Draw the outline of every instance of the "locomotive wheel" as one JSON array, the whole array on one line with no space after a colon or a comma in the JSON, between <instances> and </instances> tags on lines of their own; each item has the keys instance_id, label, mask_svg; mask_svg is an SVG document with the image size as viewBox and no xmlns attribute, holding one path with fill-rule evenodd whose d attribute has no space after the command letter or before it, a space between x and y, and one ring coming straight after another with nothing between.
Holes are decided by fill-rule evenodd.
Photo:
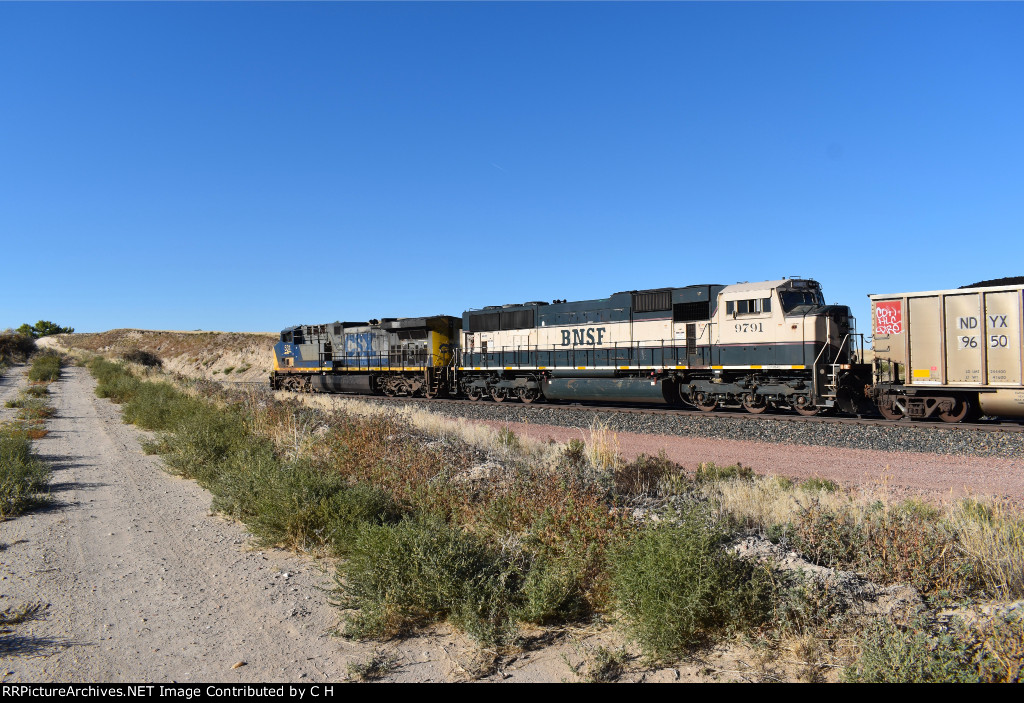
<instances>
[{"instance_id":1,"label":"locomotive wheel","mask_svg":"<svg viewBox=\"0 0 1024 703\"><path fill-rule=\"evenodd\" d=\"M282 385L285 390L295 392L301 392L303 389L303 379L299 377L291 377L286 379Z\"/></svg>"},{"instance_id":2,"label":"locomotive wheel","mask_svg":"<svg viewBox=\"0 0 1024 703\"><path fill-rule=\"evenodd\" d=\"M519 397L520 401L526 404L532 403L539 397L539 393L536 389L532 389L524 388L519 392Z\"/></svg>"},{"instance_id":3,"label":"locomotive wheel","mask_svg":"<svg viewBox=\"0 0 1024 703\"><path fill-rule=\"evenodd\" d=\"M904 417L904 413L894 404L886 403L883 402L878 405L878 410L885 419L891 421L899 421Z\"/></svg>"},{"instance_id":4,"label":"locomotive wheel","mask_svg":"<svg viewBox=\"0 0 1024 703\"><path fill-rule=\"evenodd\" d=\"M469 400L474 401L479 401L482 397L482 391L477 387L469 387L466 391L466 395Z\"/></svg>"},{"instance_id":5,"label":"locomotive wheel","mask_svg":"<svg viewBox=\"0 0 1024 703\"><path fill-rule=\"evenodd\" d=\"M938 415L941 420L948 423L955 423L963 421L968 415L971 408L970 403L962 399L955 399L954 407L949 412L940 412Z\"/></svg>"},{"instance_id":6,"label":"locomotive wheel","mask_svg":"<svg viewBox=\"0 0 1024 703\"><path fill-rule=\"evenodd\" d=\"M749 394L744 397L742 404L745 410L752 414L759 414L764 413L768 406L766 401L753 394Z\"/></svg>"},{"instance_id":7,"label":"locomotive wheel","mask_svg":"<svg viewBox=\"0 0 1024 703\"><path fill-rule=\"evenodd\" d=\"M804 404L802 405L797 402L798 399L794 399L791 405L792 409L802 416L807 416L809 417L818 414L819 408L815 406Z\"/></svg>"},{"instance_id":8,"label":"locomotive wheel","mask_svg":"<svg viewBox=\"0 0 1024 703\"><path fill-rule=\"evenodd\" d=\"M698 394L694 399L693 403L697 409L703 412L711 412L718 406L718 402L717 398L709 398L703 394Z\"/></svg>"},{"instance_id":9,"label":"locomotive wheel","mask_svg":"<svg viewBox=\"0 0 1024 703\"><path fill-rule=\"evenodd\" d=\"M495 387L491 390L490 394L492 399L496 402L504 402L507 398L507 392L503 389Z\"/></svg>"}]
</instances>

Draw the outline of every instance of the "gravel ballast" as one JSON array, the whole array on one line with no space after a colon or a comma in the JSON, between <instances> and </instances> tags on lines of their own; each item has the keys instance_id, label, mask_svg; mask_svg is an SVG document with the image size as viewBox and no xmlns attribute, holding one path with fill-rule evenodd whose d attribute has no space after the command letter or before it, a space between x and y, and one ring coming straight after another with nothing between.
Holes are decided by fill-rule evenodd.
<instances>
[{"instance_id":1,"label":"gravel ballast","mask_svg":"<svg viewBox=\"0 0 1024 703\"><path fill-rule=\"evenodd\" d=\"M970 456L1017 458L1024 456L1024 433L1012 428L1008 431L995 431L978 428L957 427L936 422L875 424L765 415L759 416L736 413L694 414L584 408L579 406L511 403L460 403L361 396L341 396L383 405L411 405L448 417L492 422L523 423L587 429L599 423L614 432L783 444L869 450L898 453L922 453Z\"/></svg>"}]
</instances>

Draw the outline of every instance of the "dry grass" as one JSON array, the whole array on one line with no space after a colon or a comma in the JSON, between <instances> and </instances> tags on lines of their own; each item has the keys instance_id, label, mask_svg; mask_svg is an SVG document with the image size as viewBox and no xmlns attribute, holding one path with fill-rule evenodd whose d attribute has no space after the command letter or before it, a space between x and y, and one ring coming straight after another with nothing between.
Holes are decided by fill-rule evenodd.
<instances>
[{"instance_id":1,"label":"dry grass","mask_svg":"<svg viewBox=\"0 0 1024 703\"><path fill-rule=\"evenodd\" d=\"M995 595L1007 599L1024 597L1024 518L1017 509L1004 501L968 499L957 503L948 511L947 521L958 538L960 548L976 562L988 589Z\"/></svg>"},{"instance_id":2,"label":"dry grass","mask_svg":"<svg viewBox=\"0 0 1024 703\"><path fill-rule=\"evenodd\" d=\"M827 510L836 511L850 504L855 498L843 492L827 492L797 484L782 476L756 477L753 481L743 480L718 481L702 484L701 492L718 510L723 516L727 516L743 528L765 535L777 532L779 528L797 522L802 511L815 502Z\"/></svg>"}]
</instances>

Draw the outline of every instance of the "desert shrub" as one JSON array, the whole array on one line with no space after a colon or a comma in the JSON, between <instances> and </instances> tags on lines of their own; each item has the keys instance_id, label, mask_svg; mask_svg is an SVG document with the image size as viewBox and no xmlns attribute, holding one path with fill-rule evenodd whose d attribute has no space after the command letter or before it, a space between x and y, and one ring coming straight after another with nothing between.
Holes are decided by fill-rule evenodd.
<instances>
[{"instance_id":1,"label":"desert shrub","mask_svg":"<svg viewBox=\"0 0 1024 703\"><path fill-rule=\"evenodd\" d=\"M138 349L134 349L126 352L121 355L122 360L132 363L138 364L148 368L162 368L162 359L154 353Z\"/></svg>"},{"instance_id":2,"label":"desert shrub","mask_svg":"<svg viewBox=\"0 0 1024 703\"><path fill-rule=\"evenodd\" d=\"M36 345L34 339L31 335L24 335L9 329L0 333L0 366L16 362L21 362L27 359L30 355L36 351Z\"/></svg>"},{"instance_id":3,"label":"desert shrub","mask_svg":"<svg viewBox=\"0 0 1024 703\"><path fill-rule=\"evenodd\" d=\"M134 392L123 401L122 413L124 421L149 430L170 430L193 413L202 411L208 405L203 401L186 395L169 384L158 382L144 382L134 385Z\"/></svg>"},{"instance_id":4,"label":"desert shrub","mask_svg":"<svg viewBox=\"0 0 1024 703\"><path fill-rule=\"evenodd\" d=\"M49 388L45 385L30 385L22 392L26 397L33 398L46 398L49 394Z\"/></svg>"},{"instance_id":5,"label":"desert shrub","mask_svg":"<svg viewBox=\"0 0 1024 703\"><path fill-rule=\"evenodd\" d=\"M695 507L673 519L660 522L645 528L626 540L614 550L611 559L613 594L630 630L646 654L653 659L670 659L691 648L707 643L715 633L761 623L771 611L771 588L769 575L764 568L747 563L722 548L725 535L713 525L709 525L704 514Z\"/></svg>"},{"instance_id":6,"label":"desert shrub","mask_svg":"<svg viewBox=\"0 0 1024 703\"><path fill-rule=\"evenodd\" d=\"M235 367L234 366L230 366L225 368L222 372L222 373L226 375L230 374L234 371Z\"/></svg>"},{"instance_id":7,"label":"desert shrub","mask_svg":"<svg viewBox=\"0 0 1024 703\"><path fill-rule=\"evenodd\" d=\"M656 457L642 454L633 461L623 465L615 467L613 474L614 478L614 490L618 496L639 495L658 491L665 480L671 477L679 478L685 476L685 469L679 464L670 460L662 450Z\"/></svg>"},{"instance_id":8,"label":"desert shrub","mask_svg":"<svg viewBox=\"0 0 1024 703\"><path fill-rule=\"evenodd\" d=\"M101 398L108 398L115 403L123 403L136 393L140 384L139 380L130 373L123 365L111 362L100 357L96 357L90 361L88 366L93 376L97 378L96 395Z\"/></svg>"},{"instance_id":9,"label":"desert shrub","mask_svg":"<svg viewBox=\"0 0 1024 703\"><path fill-rule=\"evenodd\" d=\"M925 510L915 502L889 505L878 502L865 508L849 504L838 509L826 507L816 501L812 501L800 511L792 536L795 547L811 560L824 566L857 570L882 583L908 582L924 594L962 596L975 592L980 587L980 578L973 561L962 552L952 531L933 513Z\"/></svg>"},{"instance_id":10,"label":"desert shrub","mask_svg":"<svg viewBox=\"0 0 1024 703\"><path fill-rule=\"evenodd\" d=\"M562 451L562 455L565 461L570 464L575 465L581 464L586 461L586 445L584 441L580 439L573 438L568 441Z\"/></svg>"},{"instance_id":11,"label":"desert shrub","mask_svg":"<svg viewBox=\"0 0 1024 703\"><path fill-rule=\"evenodd\" d=\"M519 438L511 428L506 426L500 429L498 433L497 440L499 446L507 450L512 451L520 447L520 442Z\"/></svg>"},{"instance_id":12,"label":"desert shrub","mask_svg":"<svg viewBox=\"0 0 1024 703\"><path fill-rule=\"evenodd\" d=\"M28 377L30 381L41 382L50 382L55 381L60 377L61 359L61 354L47 351L35 356L28 373Z\"/></svg>"},{"instance_id":13,"label":"desert shrub","mask_svg":"<svg viewBox=\"0 0 1024 703\"><path fill-rule=\"evenodd\" d=\"M752 469L739 464L731 466L719 466L710 462L699 464L695 474L695 480L698 484L725 481L729 481L738 479L743 480L753 480L755 475Z\"/></svg>"},{"instance_id":14,"label":"desert shrub","mask_svg":"<svg viewBox=\"0 0 1024 703\"><path fill-rule=\"evenodd\" d=\"M49 469L44 463L32 456L30 440L6 428L0 428L0 519L5 519L21 513L42 499L41 492L45 490L49 477Z\"/></svg>"},{"instance_id":15,"label":"desert shrub","mask_svg":"<svg viewBox=\"0 0 1024 703\"><path fill-rule=\"evenodd\" d=\"M482 643L491 644L507 640L512 629L511 606L514 600L514 569L482 541L472 535L433 518L413 518L394 525L368 526L360 530L347 560L339 565L336 580L336 603L343 608L359 610L346 617L344 632L349 637L380 637L398 634L415 625L442 620L450 621Z\"/></svg>"},{"instance_id":16,"label":"desert shrub","mask_svg":"<svg viewBox=\"0 0 1024 703\"><path fill-rule=\"evenodd\" d=\"M881 683L922 683L926 682L959 683L980 682L993 680L993 659L984 649L975 634L962 625L953 625L945 631L935 632L921 616L906 625L883 621L873 622L859 638L860 654L855 664L845 670L844 677L847 681Z\"/></svg>"},{"instance_id":17,"label":"desert shrub","mask_svg":"<svg viewBox=\"0 0 1024 703\"><path fill-rule=\"evenodd\" d=\"M817 477L812 477L804 480L800 484L800 488L805 491L819 491L833 493L839 490L839 485L834 481Z\"/></svg>"},{"instance_id":18,"label":"desert shrub","mask_svg":"<svg viewBox=\"0 0 1024 703\"><path fill-rule=\"evenodd\" d=\"M955 506L947 519L948 528L956 535L959 548L971 559L988 591L998 597L1007 599L1024 597L1024 516L1010 504L986 503L973 499L965 499Z\"/></svg>"},{"instance_id":19,"label":"desert shrub","mask_svg":"<svg viewBox=\"0 0 1024 703\"><path fill-rule=\"evenodd\" d=\"M307 551L327 551L336 555L346 554L353 549L359 529L365 525L379 525L397 522L403 516L399 506L384 492L366 484L348 485L339 475L314 468L306 461L299 461L279 467L254 489L250 525L253 532L263 544L280 544Z\"/></svg>"},{"instance_id":20,"label":"desert shrub","mask_svg":"<svg viewBox=\"0 0 1024 703\"><path fill-rule=\"evenodd\" d=\"M585 571L581 559L542 553L535 556L522 580L515 616L520 621L537 624L574 621L591 612L592 607L587 598L584 577Z\"/></svg>"},{"instance_id":21,"label":"desert shrub","mask_svg":"<svg viewBox=\"0 0 1024 703\"><path fill-rule=\"evenodd\" d=\"M19 403L20 410L17 415L18 418L25 420L43 420L52 417L56 414L56 410L47 404L45 400L34 398L22 398Z\"/></svg>"}]
</instances>

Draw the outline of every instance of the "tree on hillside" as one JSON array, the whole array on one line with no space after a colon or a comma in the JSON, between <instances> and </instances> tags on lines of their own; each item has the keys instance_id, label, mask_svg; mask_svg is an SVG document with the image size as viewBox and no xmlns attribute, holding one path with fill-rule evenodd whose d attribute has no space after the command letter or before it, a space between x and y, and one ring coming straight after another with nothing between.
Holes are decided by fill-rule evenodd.
<instances>
[{"instance_id":1,"label":"tree on hillside","mask_svg":"<svg viewBox=\"0 0 1024 703\"><path fill-rule=\"evenodd\" d=\"M27 323L20 326L16 331L20 335L36 338L58 334L73 333L75 328L66 327L62 327L50 321L40 320L34 326Z\"/></svg>"}]
</instances>

